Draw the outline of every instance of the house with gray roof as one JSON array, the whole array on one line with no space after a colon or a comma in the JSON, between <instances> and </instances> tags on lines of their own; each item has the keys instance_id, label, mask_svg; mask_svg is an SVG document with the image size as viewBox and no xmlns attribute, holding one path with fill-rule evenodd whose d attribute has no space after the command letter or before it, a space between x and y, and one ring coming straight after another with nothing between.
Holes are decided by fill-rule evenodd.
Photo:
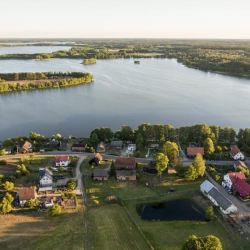
<instances>
[{"instance_id":1,"label":"house with gray roof","mask_svg":"<svg viewBox=\"0 0 250 250\"><path fill-rule=\"evenodd\" d=\"M215 206L219 207L222 212L222 213L226 214L235 213L237 212L237 207L222 193L210 182L207 180L206 180L200 185L200 189L203 194L212 201L212 202Z\"/></svg>"}]
</instances>

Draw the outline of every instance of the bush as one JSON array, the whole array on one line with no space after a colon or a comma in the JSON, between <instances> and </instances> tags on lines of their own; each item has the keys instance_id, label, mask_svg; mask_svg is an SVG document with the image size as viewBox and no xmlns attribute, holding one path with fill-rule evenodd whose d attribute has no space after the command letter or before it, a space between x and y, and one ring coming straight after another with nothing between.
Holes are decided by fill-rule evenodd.
<instances>
[{"instance_id":1,"label":"bush","mask_svg":"<svg viewBox=\"0 0 250 250\"><path fill-rule=\"evenodd\" d=\"M205 212L206 216L206 219L210 221L211 220L215 219L215 215L213 206L208 206Z\"/></svg>"},{"instance_id":2,"label":"bush","mask_svg":"<svg viewBox=\"0 0 250 250\"><path fill-rule=\"evenodd\" d=\"M3 185L4 189L8 191L12 191L14 188L14 183L9 181L6 181Z\"/></svg>"},{"instance_id":3,"label":"bush","mask_svg":"<svg viewBox=\"0 0 250 250\"><path fill-rule=\"evenodd\" d=\"M72 179L68 181L66 185L67 189L74 190L76 189L77 185L77 181Z\"/></svg>"},{"instance_id":4,"label":"bush","mask_svg":"<svg viewBox=\"0 0 250 250\"><path fill-rule=\"evenodd\" d=\"M32 208L38 207L39 205L39 201L36 199L32 199L30 200L25 203L25 207Z\"/></svg>"},{"instance_id":5,"label":"bush","mask_svg":"<svg viewBox=\"0 0 250 250\"><path fill-rule=\"evenodd\" d=\"M51 216L57 216L61 214L62 210L60 205L56 203L57 204L54 204L52 208L51 208L49 212Z\"/></svg>"}]
</instances>

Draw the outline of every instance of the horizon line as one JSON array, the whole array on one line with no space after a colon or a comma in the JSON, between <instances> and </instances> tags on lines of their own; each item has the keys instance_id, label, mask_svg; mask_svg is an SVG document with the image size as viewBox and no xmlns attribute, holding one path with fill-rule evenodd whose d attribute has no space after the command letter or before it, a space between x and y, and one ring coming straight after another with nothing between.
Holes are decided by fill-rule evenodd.
<instances>
[{"instance_id":1,"label":"horizon line","mask_svg":"<svg viewBox=\"0 0 250 250\"><path fill-rule=\"evenodd\" d=\"M123 39L128 40L130 39L137 40L135 39L142 40L150 39L155 40L241 40L250 41L250 38L184 38L186 37L181 38L155 37L0 37L0 40L4 40L9 39L9 40L28 39L41 39L39 40L46 39L88 39L99 39L114 39L119 40Z\"/></svg>"}]
</instances>

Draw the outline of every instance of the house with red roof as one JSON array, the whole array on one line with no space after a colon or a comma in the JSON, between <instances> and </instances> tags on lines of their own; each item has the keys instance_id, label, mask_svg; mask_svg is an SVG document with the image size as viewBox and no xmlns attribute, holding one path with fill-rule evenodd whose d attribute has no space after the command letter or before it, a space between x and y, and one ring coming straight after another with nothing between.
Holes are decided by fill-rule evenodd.
<instances>
[{"instance_id":1,"label":"house with red roof","mask_svg":"<svg viewBox=\"0 0 250 250\"><path fill-rule=\"evenodd\" d=\"M55 163L56 167L68 167L68 166L70 163L70 157L68 156L56 156L55 159Z\"/></svg>"},{"instance_id":2,"label":"house with red roof","mask_svg":"<svg viewBox=\"0 0 250 250\"><path fill-rule=\"evenodd\" d=\"M250 198L250 185L246 182L246 178L244 174L240 172L230 172L223 177L222 186L227 189L227 190L236 194L237 194L243 198Z\"/></svg>"},{"instance_id":3,"label":"house with red roof","mask_svg":"<svg viewBox=\"0 0 250 250\"><path fill-rule=\"evenodd\" d=\"M245 158L243 153L241 152L237 145L231 145L230 149L230 153L231 157L235 160L240 161L244 160L244 158Z\"/></svg>"},{"instance_id":4,"label":"house with red roof","mask_svg":"<svg viewBox=\"0 0 250 250\"><path fill-rule=\"evenodd\" d=\"M190 157L194 157L198 154L202 154L200 155L204 156L204 148L202 147L189 146L188 148L187 146L187 156Z\"/></svg>"},{"instance_id":5,"label":"house with red roof","mask_svg":"<svg viewBox=\"0 0 250 250\"><path fill-rule=\"evenodd\" d=\"M31 187L24 187L20 188L17 190L19 201L21 206L24 206L27 201L34 199L37 197L36 189L37 188L33 186Z\"/></svg>"}]
</instances>

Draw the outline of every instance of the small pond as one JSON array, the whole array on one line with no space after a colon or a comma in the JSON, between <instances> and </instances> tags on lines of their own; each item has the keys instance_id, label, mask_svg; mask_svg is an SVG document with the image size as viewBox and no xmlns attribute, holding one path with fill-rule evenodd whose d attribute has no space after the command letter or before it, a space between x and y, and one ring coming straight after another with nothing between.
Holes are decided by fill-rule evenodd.
<instances>
[{"instance_id":1,"label":"small pond","mask_svg":"<svg viewBox=\"0 0 250 250\"><path fill-rule=\"evenodd\" d=\"M143 220L166 220L170 221L175 220L189 220L202 221L206 220L204 211L194 202L192 200L186 199L177 199L179 200L174 200L158 203L147 204L143 204L138 206L137 210L139 214Z\"/></svg>"}]
</instances>

